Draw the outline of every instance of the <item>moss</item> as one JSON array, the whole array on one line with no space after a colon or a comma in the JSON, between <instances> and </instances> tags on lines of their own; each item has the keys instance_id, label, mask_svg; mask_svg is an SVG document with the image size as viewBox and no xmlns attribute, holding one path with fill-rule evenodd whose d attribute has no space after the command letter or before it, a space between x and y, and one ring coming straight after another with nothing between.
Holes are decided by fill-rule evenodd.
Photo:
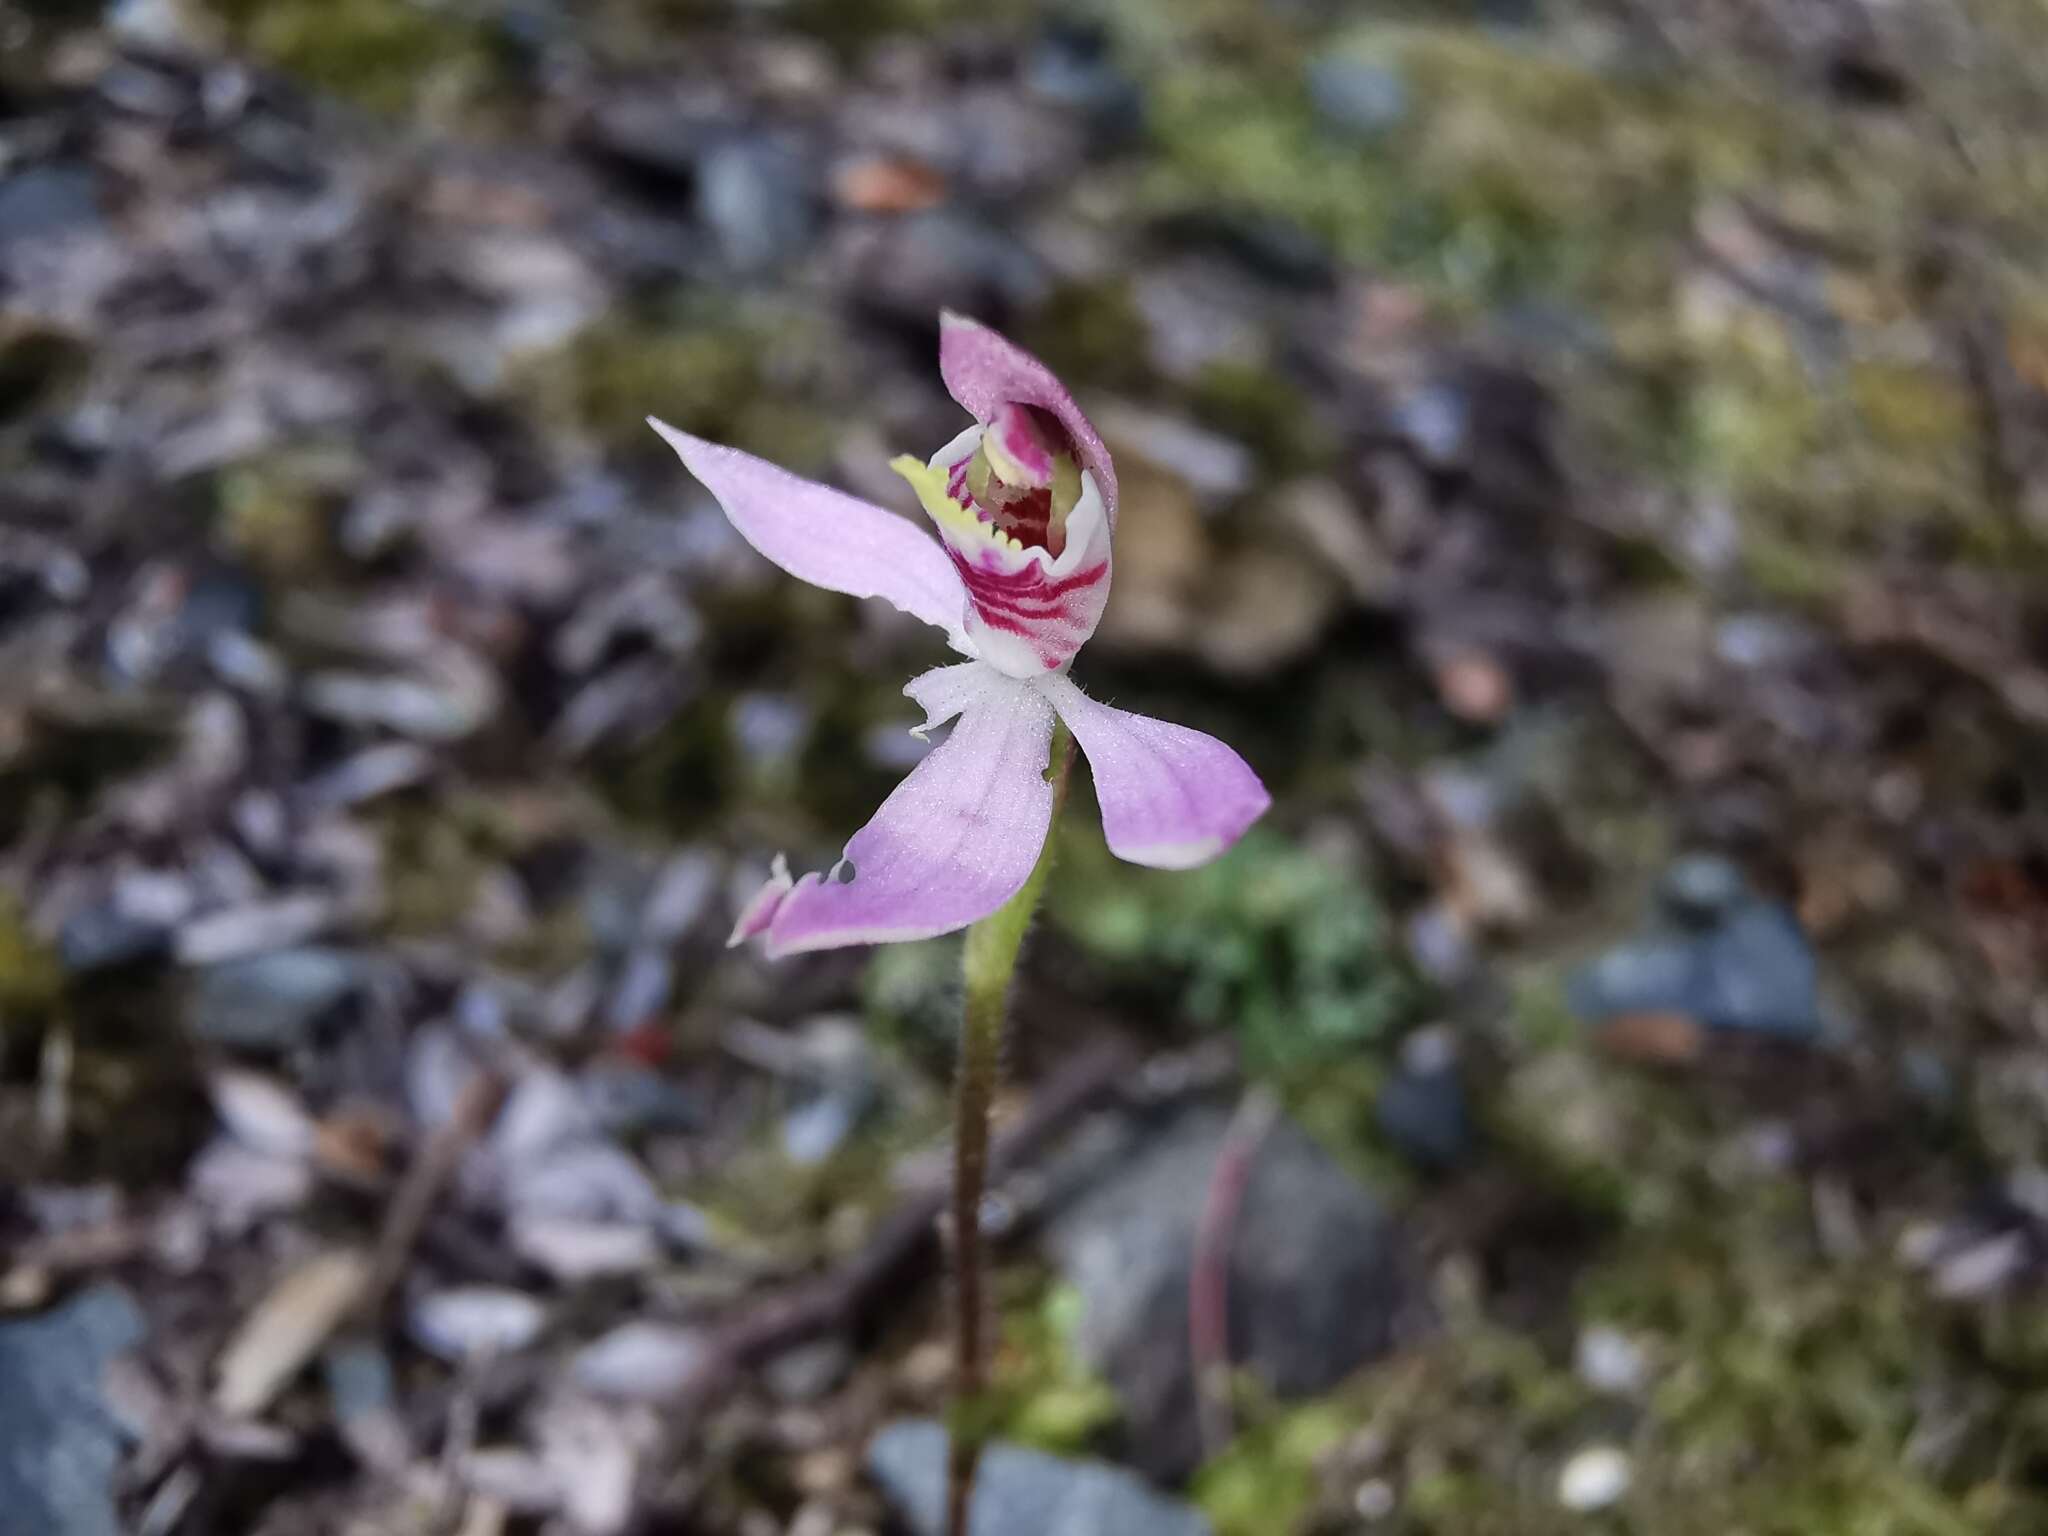
<instances>
[{"instance_id":1,"label":"moss","mask_svg":"<svg viewBox=\"0 0 2048 1536\"><path fill-rule=\"evenodd\" d=\"M1083 1300L1073 1288L1026 1274L1004 1277L1005 1296L999 1345L992 1369L993 1429L1002 1438L1061 1456L1091 1451L1120 1417L1115 1391L1080 1360L1074 1342L1082 1317Z\"/></svg>"},{"instance_id":2,"label":"moss","mask_svg":"<svg viewBox=\"0 0 2048 1536\"><path fill-rule=\"evenodd\" d=\"M335 554L334 528L345 494L356 478L359 462L345 449L312 445L232 466L218 477L211 539L220 553L282 584L299 584L318 572Z\"/></svg>"},{"instance_id":3,"label":"moss","mask_svg":"<svg viewBox=\"0 0 2048 1536\"><path fill-rule=\"evenodd\" d=\"M1091 843L1073 849L1052 890L1053 917L1075 942L1125 984L1163 989L1185 1016L1210 1027L1228 1027L1238 1034L1254 1070L1284 1074L1310 1068L1386 1035L1413 1007L1418 998L1372 894L1343 872L1276 835L1256 830L1226 856L1196 872L1162 875L1115 864Z\"/></svg>"},{"instance_id":4,"label":"moss","mask_svg":"<svg viewBox=\"0 0 2048 1536\"><path fill-rule=\"evenodd\" d=\"M43 1019L58 1004L62 990L62 975L56 956L28 929L26 916L11 898L0 897L0 1019L11 1025L24 1019Z\"/></svg>"},{"instance_id":5,"label":"moss","mask_svg":"<svg viewBox=\"0 0 2048 1536\"><path fill-rule=\"evenodd\" d=\"M1297 1529L1316 1504L1320 1486L1318 1466L1356 1426L1348 1406L1337 1402L1316 1402L1270 1418L1234 1440L1228 1449L1200 1472L1191 1491L1195 1503L1210 1517L1218 1536L1268 1536Z\"/></svg>"},{"instance_id":6,"label":"moss","mask_svg":"<svg viewBox=\"0 0 2048 1536\"><path fill-rule=\"evenodd\" d=\"M497 65L488 31L464 12L411 0L211 0L236 41L267 64L374 112L390 113L476 102L492 83Z\"/></svg>"},{"instance_id":7,"label":"moss","mask_svg":"<svg viewBox=\"0 0 2048 1536\"><path fill-rule=\"evenodd\" d=\"M1145 386L1149 374L1146 365L1147 327L1133 300L1128 282L1119 279L1063 283L1015 329L1016 338L1063 376L1088 379L1095 388L1130 391Z\"/></svg>"},{"instance_id":8,"label":"moss","mask_svg":"<svg viewBox=\"0 0 2048 1536\"><path fill-rule=\"evenodd\" d=\"M1313 403L1281 373L1270 368L1220 361L1205 368L1190 390L1190 405L1196 414L1212 425L1251 444L1273 476L1312 471L1328 464L1335 453L1334 437L1319 419Z\"/></svg>"},{"instance_id":9,"label":"moss","mask_svg":"<svg viewBox=\"0 0 2048 1536\"><path fill-rule=\"evenodd\" d=\"M666 451L644 421L651 413L693 433L738 446L797 470L821 468L831 449L830 423L818 408L806 403L830 342L809 317L775 306L682 296L614 312L576 337L560 352L526 361L515 376L514 391L556 420L588 430L607 449L652 459Z\"/></svg>"}]
</instances>

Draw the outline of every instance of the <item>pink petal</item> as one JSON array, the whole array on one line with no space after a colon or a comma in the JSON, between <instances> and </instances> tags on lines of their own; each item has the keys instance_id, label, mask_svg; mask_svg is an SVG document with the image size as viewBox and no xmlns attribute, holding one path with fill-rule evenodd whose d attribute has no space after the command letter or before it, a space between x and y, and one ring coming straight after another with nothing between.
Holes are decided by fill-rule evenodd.
<instances>
[{"instance_id":1,"label":"pink petal","mask_svg":"<svg viewBox=\"0 0 2048 1536\"><path fill-rule=\"evenodd\" d=\"M1072 437L1083 466L1094 474L1105 502L1113 531L1117 506L1117 486L1111 458L1101 439L1064 386L1042 362L981 323L949 311L941 315L940 368L951 396L982 423L994 422L1006 404L1034 405L1053 414Z\"/></svg>"},{"instance_id":2,"label":"pink petal","mask_svg":"<svg viewBox=\"0 0 2048 1536\"><path fill-rule=\"evenodd\" d=\"M754 548L785 571L813 585L859 597L881 597L903 611L944 630L958 643L962 631L966 595L939 545L910 520L849 495L800 478L757 457L692 436L651 417L648 422L677 452L686 466L717 499L732 524Z\"/></svg>"},{"instance_id":3,"label":"pink petal","mask_svg":"<svg viewBox=\"0 0 2048 1536\"><path fill-rule=\"evenodd\" d=\"M927 672L905 690L929 711L927 728L958 712L959 720L945 741L917 765L844 849L852 879L806 874L779 903L764 937L770 957L823 948L925 938L962 928L997 909L1026 882L1042 848L1051 818L1052 788L1046 779L1053 719L1052 708L1036 690L977 662Z\"/></svg>"},{"instance_id":4,"label":"pink petal","mask_svg":"<svg viewBox=\"0 0 2048 1536\"><path fill-rule=\"evenodd\" d=\"M742 909L727 940L727 947L732 948L760 935L768 929L794 884L784 855L778 853L771 864L771 876Z\"/></svg>"},{"instance_id":5,"label":"pink petal","mask_svg":"<svg viewBox=\"0 0 2048 1536\"><path fill-rule=\"evenodd\" d=\"M1045 681L1045 691L1088 759L1108 845L1117 857L1154 868L1183 869L1205 863L1229 847L1270 806L1270 797L1252 769L1227 745L1198 731L1095 702L1064 676Z\"/></svg>"}]
</instances>

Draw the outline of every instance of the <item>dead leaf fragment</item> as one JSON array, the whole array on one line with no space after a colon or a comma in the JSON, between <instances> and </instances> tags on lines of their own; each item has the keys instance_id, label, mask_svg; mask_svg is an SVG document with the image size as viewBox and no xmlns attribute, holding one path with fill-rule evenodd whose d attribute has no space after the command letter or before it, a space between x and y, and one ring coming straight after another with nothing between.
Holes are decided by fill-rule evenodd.
<instances>
[{"instance_id":1,"label":"dead leaf fragment","mask_svg":"<svg viewBox=\"0 0 2048 1536\"><path fill-rule=\"evenodd\" d=\"M369 1255L357 1249L336 1249L314 1256L286 1274L242 1323L220 1356L213 1405L223 1414L237 1419L261 1413L314 1356L360 1301L372 1273Z\"/></svg>"}]
</instances>

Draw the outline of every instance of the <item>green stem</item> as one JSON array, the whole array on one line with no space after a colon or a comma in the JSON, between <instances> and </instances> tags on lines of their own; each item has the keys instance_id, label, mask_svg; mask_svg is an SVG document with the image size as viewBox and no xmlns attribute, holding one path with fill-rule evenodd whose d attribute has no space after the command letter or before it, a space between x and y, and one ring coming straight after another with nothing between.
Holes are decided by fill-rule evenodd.
<instances>
[{"instance_id":1,"label":"green stem","mask_svg":"<svg viewBox=\"0 0 2048 1536\"><path fill-rule=\"evenodd\" d=\"M987 1353L992 1339L984 1292L984 1267L979 1220L988 1160L990 1111L998 1074L1009 992L1022 942L1037 908L1050 869L1054 836L1065 800L1073 747L1063 722L1055 726L1047 774L1054 787L1052 817L1045 845L1025 885L1000 909L968 928L963 948L964 1010L955 1091L956 1166L952 1197L955 1369L949 1443L946 1529L949 1536L967 1536L967 1516L980 1452L988 1431L985 1402Z\"/></svg>"}]
</instances>

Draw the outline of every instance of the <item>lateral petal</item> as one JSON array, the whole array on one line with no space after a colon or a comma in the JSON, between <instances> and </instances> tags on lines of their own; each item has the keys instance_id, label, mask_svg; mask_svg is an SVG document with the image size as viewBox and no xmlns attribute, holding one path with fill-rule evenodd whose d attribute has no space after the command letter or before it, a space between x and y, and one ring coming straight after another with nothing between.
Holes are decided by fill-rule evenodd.
<instances>
[{"instance_id":1,"label":"lateral petal","mask_svg":"<svg viewBox=\"0 0 2048 1536\"><path fill-rule=\"evenodd\" d=\"M1270 805L1270 797L1251 767L1228 745L1199 731L1095 702L1067 678L1059 675L1040 684L1088 759L1109 850L1126 861L1159 868L1183 869L1206 863L1231 846Z\"/></svg>"},{"instance_id":2,"label":"lateral petal","mask_svg":"<svg viewBox=\"0 0 2048 1536\"><path fill-rule=\"evenodd\" d=\"M957 713L958 720L948 738L918 764L844 849L850 879L807 874L779 902L764 935L770 957L831 947L919 939L954 931L992 913L1024 885L1040 855L1051 819L1053 789L1047 778L1054 710L1040 692L979 662L929 672L905 689L931 714L926 729Z\"/></svg>"},{"instance_id":3,"label":"lateral petal","mask_svg":"<svg viewBox=\"0 0 2048 1536\"><path fill-rule=\"evenodd\" d=\"M958 649L964 649L965 592L942 548L915 523L881 507L795 475L757 457L690 435L651 417L649 422L719 502L732 524L755 549L785 571L815 586L860 597L878 597L947 633Z\"/></svg>"}]
</instances>

